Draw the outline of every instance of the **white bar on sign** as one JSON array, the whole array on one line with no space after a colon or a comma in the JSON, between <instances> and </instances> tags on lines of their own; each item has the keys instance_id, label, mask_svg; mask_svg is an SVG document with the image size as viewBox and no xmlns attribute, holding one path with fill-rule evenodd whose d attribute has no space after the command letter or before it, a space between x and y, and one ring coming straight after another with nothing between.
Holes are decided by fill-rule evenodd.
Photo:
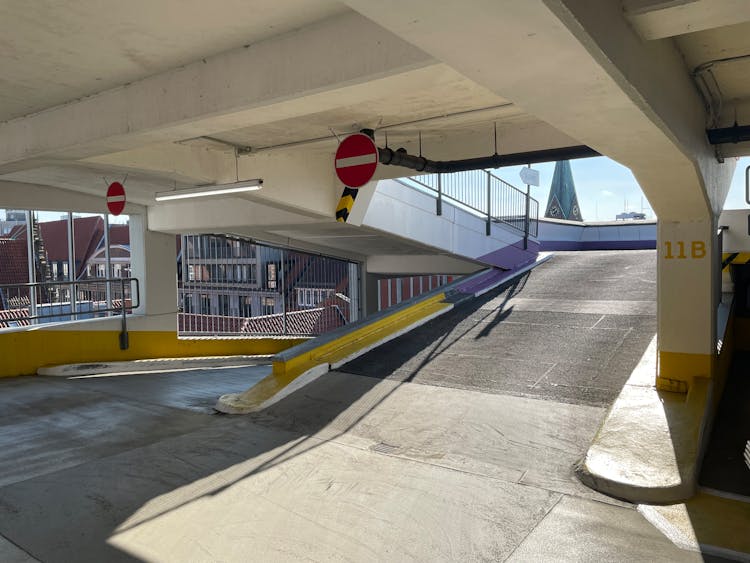
<instances>
[{"instance_id":1,"label":"white bar on sign","mask_svg":"<svg viewBox=\"0 0 750 563\"><path fill-rule=\"evenodd\" d=\"M339 159L336 160L336 168L343 168L373 163L376 162L376 157L375 153L371 153L367 154Z\"/></svg>"},{"instance_id":2,"label":"white bar on sign","mask_svg":"<svg viewBox=\"0 0 750 563\"><path fill-rule=\"evenodd\" d=\"M123 195L119 195L121 196L108 196L107 199L108 202L116 202L125 201L125 196Z\"/></svg>"}]
</instances>

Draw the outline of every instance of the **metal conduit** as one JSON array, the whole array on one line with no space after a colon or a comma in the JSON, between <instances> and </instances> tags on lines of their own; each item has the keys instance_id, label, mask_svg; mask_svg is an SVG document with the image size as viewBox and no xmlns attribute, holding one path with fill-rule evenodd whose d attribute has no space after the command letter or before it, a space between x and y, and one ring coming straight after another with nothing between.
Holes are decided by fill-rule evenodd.
<instances>
[{"instance_id":1,"label":"metal conduit","mask_svg":"<svg viewBox=\"0 0 750 563\"><path fill-rule=\"evenodd\" d=\"M434 173L450 173L518 165L601 156L596 150L584 145L501 155L495 154L490 156L450 161L434 161L423 157L408 154L405 149L378 148L380 164L400 166L421 172Z\"/></svg>"}]
</instances>

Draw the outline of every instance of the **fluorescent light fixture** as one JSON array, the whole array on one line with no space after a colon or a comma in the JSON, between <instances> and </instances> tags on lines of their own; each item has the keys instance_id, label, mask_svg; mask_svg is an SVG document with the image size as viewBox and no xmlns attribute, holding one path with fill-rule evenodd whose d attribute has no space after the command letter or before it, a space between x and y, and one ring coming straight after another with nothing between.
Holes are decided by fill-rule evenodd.
<instances>
[{"instance_id":1,"label":"fluorescent light fixture","mask_svg":"<svg viewBox=\"0 0 750 563\"><path fill-rule=\"evenodd\" d=\"M193 188L163 192L159 192L155 194L155 201L163 201L192 198L223 195L245 192L254 191L261 189L263 183L263 179L252 179L244 181L228 184L222 184L201 186Z\"/></svg>"}]
</instances>

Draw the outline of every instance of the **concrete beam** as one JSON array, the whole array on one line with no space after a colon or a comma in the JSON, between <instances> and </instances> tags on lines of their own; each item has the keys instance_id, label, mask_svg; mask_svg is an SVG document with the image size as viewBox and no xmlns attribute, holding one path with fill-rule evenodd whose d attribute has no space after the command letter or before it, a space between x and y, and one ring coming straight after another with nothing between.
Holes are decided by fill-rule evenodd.
<instances>
[{"instance_id":1,"label":"concrete beam","mask_svg":"<svg viewBox=\"0 0 750 563\"><path fill-rule=\"evenodd\" d=\"M157 231L176 233L191 233L232 232L250 227L257 229L272 227L276 229L286 225L297 225L318 222L319 218L307 217L240 197L209 198L198 205L193 201L177 202L148 207L149 229ZM334 221L333 211L329 209L329 221Z\"/></svg>"},{"instance_id":2,"label":"concrete beam","mask_svg":"<svg viewBox=\"0 0 750 563\"><path fill-rule=\"evenodd\" d=\"M346 14L290 33L222 54L93 96L0 125L0 173L13 163L53 155L59 158L80 159L154 143L190 138L335 108L357 99L389 94L389 77L437 64L433 58L357 14Z\"/></svg>"},{"instance_id":3,"label":"concrete beam","mask_svg":"<svg viewBox=\"0 0 750 563\"><path fill-rule=\"evenodd\" d=\"M468 260L462 260L452 256L435 254L433 255L377 255L368 257L366 263L366 270L367 274L388 275L420 275L443 274L461 275L473 273L487 267Z\"/></svg>"},{"instance_id":4,"label":"concrete beam","mask_svg":"<svg viewBox=\"0 0 750 563\"><path fill-rule=\"evenodd\" d=\"M568 135L631 168L660 217L702 217L721 208L732 172L730 163L720 168L705 137L705 111L676 47L669 42L644 43L624 18L620 2L609 0L597 2L595 8L585 0L541 0L522 2L480 0L446 2L436 11L429 0L415 0L406 4L393 0L385 0L375 5L365 0L345 0L348 5L482 85Z\"/></svg>"},{"instance_id":5,"label":"concrete beam","mask_svg":"<svg viewBox=\"0 0 750 563\"><path fill-rule=\"evenodd\" d=\"M40 209L52 211L72 211L92 213L107 213L105 194L105 187L102 187L102 192L100 197L46 185L21 182L0 180L0 208L13 209ZM142 206L129 202L125 206L124 214L143 214L146 210Z\"/></svg>"},{"instance_id":6,"label":"concrete beam","mask_svg":"<svg viewBox=\"0 0 750 563\"><path fill-rule=\"evenodd\" d=\"M750 21L750 9L746 0L624 0L623 7L626 16L641 37L646 40L660 39Z\"/></svg>"}]
</instances>

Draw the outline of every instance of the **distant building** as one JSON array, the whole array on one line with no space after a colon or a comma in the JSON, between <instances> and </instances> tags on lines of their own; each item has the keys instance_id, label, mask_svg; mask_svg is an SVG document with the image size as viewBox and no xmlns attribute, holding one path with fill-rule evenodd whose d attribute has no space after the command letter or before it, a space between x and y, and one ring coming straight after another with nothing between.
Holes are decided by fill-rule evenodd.
<instances>
[{"instance_id":1,"label":"distant building","mask_svg":"<svg viewBox=\"0 0 750 563\"><path fill-rule=\"evenodd\" d=\"M549 195L545 217L575 221L583 221L578 202L575 186L569 161L558 161L555 166L552 182Z\"/></svg>"},{"instance_id":2,"label":"distant building","mask_svg":"<svg viewBox=\"0 0 750 563\"><path fill-rule=\"evenodd\" d=\"M638 212L624 212L616 215L616 220L642 220L646 219L646 214Z\"/></svg>"},{"instance_id":3,"label":"distant building","mask_svg":"<svg viewBox=\"0 0 750 563\"><path fill-rule=\"evenodd\" d=\"M24 226L26 222L26 212L24 211L6 210L5 215L5 220L0 221L0 237L6 237L16 227Z\"/></svg>"},{"instance_id":4,"label":"distant building","mask_svg":"<svg viewBox=\"0 0 750 563\"><path fill-rule=\"evenodd\" d=\"M113 271L107 272L106 264L105 223L101 216L73 218L74 243L72 244L74 260L69 260L68 227L67 217L61 220L39 222L32 220L32 242L34 265L34 282L66 282L72 279L78 281L100 278L130 277L130 259L129 228L127 224L110 226L110 259ZM25 220L2 223L12 223L12 227L0 236L0 286L6 284L12 287L0 288L0 328L28 325L29 290L22 285L29 282L29 246L27 242L29 231L25 222L26 213L7 211L6 217ZM69 292L62 286L56 285L37 292L38 313L45 307L62 311L70 300ZM90 288L78 288L76 296L78 314L100 307L96 304L107 300L107 292L104 286L95 285ZM114 301L121 299L121 289L113 285L110 297ZM41 320L45 322L60 320L50 316Z\"/></svg>"}]
</instances>

